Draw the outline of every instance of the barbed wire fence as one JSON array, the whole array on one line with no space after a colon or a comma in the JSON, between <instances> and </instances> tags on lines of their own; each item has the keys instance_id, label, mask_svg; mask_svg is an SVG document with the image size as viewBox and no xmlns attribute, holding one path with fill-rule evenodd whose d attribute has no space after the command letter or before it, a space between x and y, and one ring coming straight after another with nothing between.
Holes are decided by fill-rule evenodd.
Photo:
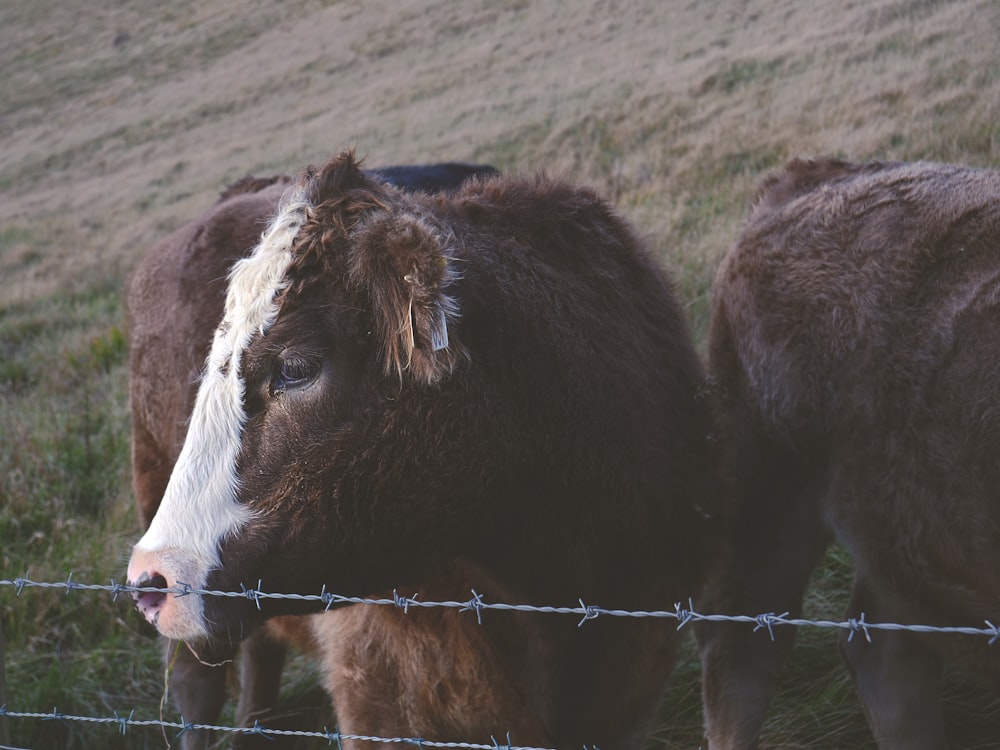
<instances>
[{"instance_id":1,"label":"barbed wire fence","mask_svg":"<svg viewBox=\"0 0 1000 750\"><path fill-rule=\"evenodd\" d=\"M990 646L1000 639L1000 627L985 619L983 626L941 626L867 621L863 612L859 617L840 620L819 620L789 617L789 613L761 613L756 615L703 613L696 610L692 601L674 603L672 609L654 610L611 609L579 600L579 606L534 605L487 601L473 589L468 600L426 601L393 592L392 598L350 597L326 591L325 587L317 594L282 593L263 591L259 581L256 588L242 586L240 592L201 589L182 583L172 587L135 586L110 582L106 584L77 582L70 573L63 581L36 581L23 577L0 579L0 589L12 588L18 597L26 590L63 590L67 595L74 592L102 592L110 594L113 600L124 594L143 593L164 593L179 596L209 596L247 599L260 607L263 600L280 599L320 603L325 610L348 604L394 607L408 613L411 608L449 608L471 613L481 625L484 612L505 611L576 616L578 628L599 617L652 618L675 622L678 630L693 622L740 623L752 626L754 631L763 631L773 641L775 627L812 627L847 631L849 641L860 634L870 644L873 631L905 631L921 633L955 634L986 637ZM316 731L272 729L256 723L251 728L210 725L137 718L132 710L126 716L116 711L109 717L79 716L60 713L56 707L49 712L16 711L9 706L5 683L5 659L3 633L0 628L0 749L10 744L7 719L35 719L51 721L96 723L115 726L122 735L131 727L156 727L179 730L178 737L191 730L199 730L271 737L288 736L322 739L339 748L343 740L410 745L416 748L461 748L467 750L548 750L514 745L493 740L492 744L465 742L439 742L413 737L409 738L343 734L338 731Z\"/></svg>"},{"instance_id":2,"label":"barbed wire fence","mask_svg":"<svg viewBox=\"0 0 1000 750\"><path fill-rule=\"evenodd\" d=\"M2 617L0 617L0 707L6 706L7 702L6 687L6 664L5 641L3 627ZM10 744L9 724L5 716L0 716L0 745L6 746Z\"/></svg>"}]
</instances>

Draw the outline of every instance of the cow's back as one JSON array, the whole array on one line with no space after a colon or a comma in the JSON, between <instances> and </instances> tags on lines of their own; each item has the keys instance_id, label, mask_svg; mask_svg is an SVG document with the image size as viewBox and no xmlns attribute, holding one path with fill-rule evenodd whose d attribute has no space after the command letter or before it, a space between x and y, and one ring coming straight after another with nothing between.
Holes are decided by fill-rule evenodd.
<instances>
[{"instance_id":1,"label":"cow's back","mask_svg":"<svg viewBox=\"0 0 1000 750\"><path fill-rule=\"evenodd\" d=\"M996 237L1000 236L1000 173L933 164L852 165L836 162L795 162L766 183L735 247L722 263L716 281L715 356L719 360L732 340L762 412L783 429L831 430L883 418L885 409L917 399L932 372L939 370L959 331L969 336L976 312L992 304L1000 261L996 255Z\"/></svg>"}]
</instances>

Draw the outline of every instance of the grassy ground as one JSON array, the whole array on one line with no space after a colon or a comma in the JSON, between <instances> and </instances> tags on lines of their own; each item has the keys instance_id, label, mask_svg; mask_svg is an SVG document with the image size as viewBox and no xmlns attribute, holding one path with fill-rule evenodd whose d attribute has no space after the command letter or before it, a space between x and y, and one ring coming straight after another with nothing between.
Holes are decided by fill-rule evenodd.
<instances>
[{"instance_id":1,"label":"grassy ground","mask_svg":"<svg viewBox=\"0 0 1000 750\"><path fill-rule=\"evenodd\" d=\"M287 171L353 144L375 165L456 158L491 162L511 171L545 169L597 187L613 198L675 275L699 339L705 330L711 276L761 175L793 155L957 161L984 166L1000 164L1000 67L996 63L1000 8L990 0L874 0L864 3L804 3L785 0L519 2L382 0L141 3L40 0L0 4L0 448L0 579L29 573L34 579L120 580L137 525L129 493L121 283L143 248L212 202L222 185L247 173ZM11 709L109 714L115 710L159 716L163 682L155 641L125 605L102 595L0 591L0 619L6 639L6 698ZM767 727L767 747L865 747L871 743L830 632L804 631ZM161 735L19 720L10 724L11 744L21 747L163 747ZM1000 719L992 698L966 677L950 675L949 719L957 747L1000 745ZM697 662L688 648L653 742L655 747L696 748L700 742ZM851 566L836 550L815 580L809 615L840 617ZM302 661L290 676L290 712L320 700L308 664Z\"/></svg>"}]
</instances>

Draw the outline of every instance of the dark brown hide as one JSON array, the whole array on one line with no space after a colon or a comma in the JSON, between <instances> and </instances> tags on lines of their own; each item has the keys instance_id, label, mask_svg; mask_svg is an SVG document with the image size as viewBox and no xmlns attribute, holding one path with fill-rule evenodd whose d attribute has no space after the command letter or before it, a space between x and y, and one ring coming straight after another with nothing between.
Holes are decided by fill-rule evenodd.
<instances>
[{"instance_id":1,"label":"dark brown hide","mask_svg":"<svg viewBox=\"0 0 1000 750\"><path fill-rule=\"evenodd\" d=\"M291 179L282 176L265 178L247 177L228 187L213 207L196 220L175 231L142 257L130 279L126 296L128 322L133 483L141 525L146 530L161 501L172 470L180 452L212 335L222 316L229 271L234 262L255 248ZM173 641L165 643L165 662L171 666L170 689L186 721L215 724L225 698L227 669L208 666L232 661L236 646L227 638L222 643L198 645L198 655ZM266 711L275 705L285 649L290 634L299 646L311 648L311 636L293 621L277 620L270 623L266 633L255 634L242 653L240 703L236 714L241 725L267 721ZM465 178L493 175L497 170L485 165L449 163L438 165L406 165L385 168L378 176L411 189L432 192L457 188ZM214 735L191 731L181 738L185 748L204 747ZM237 737L234 745L274 747L262 738Z\"/></svg>"},{"instance_id":2,"label":"dark brown hide","mask_svg":"<svg viewBox=\"0 0 1000 750\"><path fill-rule=\"evenodd\" d=\"M718 269L710 342L711 369L721 393L736 511L728 546L699 609L735 614L799 612L807 578L833 535L850 550L858 569L848 616L883 622L975 626L1000 615L1000 533L995 493L1000 484L998 386L1000 275L1000 173L933 164L863 164L795 161L766 181L738 241ZM943 657L955 656L995 677L1000 658L984 639L880 631L840 643L880 748L945 747L939 695ZM793 636L791 628L775 628L776 643L744 626L707 624L698 631L703 660L707 735L713 748L752 748Z\"/></svg>"},{"instance_id":3,"label":"dark brown hide","mask_svg":"<svg viewBox=\"0 0 1000 750\"><path fill-rule=\"evenodd\" d=\"M239 463L240 499L261 513L221 548L222 568L208 575L209 586L229 588L262 578L270 590L376 595L398 589L425 599L469 599L473 588L490 601L574 605L580 600L612 608L665 609L698 594L712 524L704 510L716 501L713 432L700 365L670 285L623 222L592 192L546 179L499 179L468 185L452 197L410 196L365 178L347 155L303 176L314 206L296 240L290 280L273 327L251 341L242 359L247 415ZM354 607L318 618L315 631L327 656L328 683L343 732L477 742L510 736L518 744L564 747L638 748L646 735L673 665L678 632L661 621L601 617L578 627L574 617L486 611L480 626L474 614ZM266 600L260 613L245 601L206 599L206 622L233 630L306 605ZM285 377L289 361L300 380Z\"/></svg>"}]
</instances>

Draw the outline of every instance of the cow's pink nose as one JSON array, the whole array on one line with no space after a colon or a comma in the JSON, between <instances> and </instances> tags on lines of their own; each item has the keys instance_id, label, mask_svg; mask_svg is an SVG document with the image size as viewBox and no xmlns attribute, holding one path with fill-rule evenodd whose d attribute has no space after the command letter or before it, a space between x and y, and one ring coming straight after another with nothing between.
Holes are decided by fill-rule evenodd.
<instances>
[{"instance_id":1,"label":"cow's pink nose","mask_svg":"<svg viewBox=\"0 0 1000 750\"><path fill-rule=\"evenodd\" d=\"M160 611L167 598L167 593L162 591L133 591L132 595L136 609L143 615L148 622L155 624ZM163 589L169 585L163 575L154 572L153 574L143 573L134 585L137 588L152 588Z\"/></svg>"}]
</instances>

